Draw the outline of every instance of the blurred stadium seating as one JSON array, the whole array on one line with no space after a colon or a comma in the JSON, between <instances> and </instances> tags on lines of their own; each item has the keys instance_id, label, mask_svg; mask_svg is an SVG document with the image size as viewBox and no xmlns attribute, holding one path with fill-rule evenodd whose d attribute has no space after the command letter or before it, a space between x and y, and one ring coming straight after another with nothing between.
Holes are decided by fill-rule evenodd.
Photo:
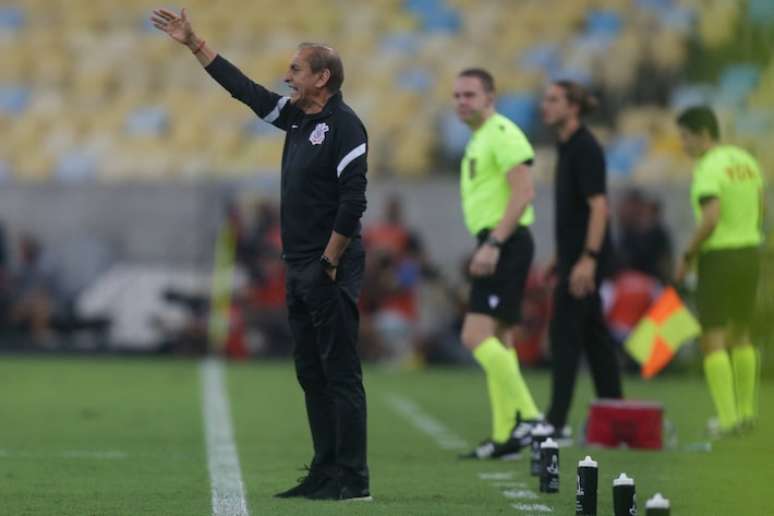
<instances>
[{"instance_id":1,"label":"blurred stadium seating","mask_svg":"<svg viewBox=\"0 0 774 516\"><path fill-rule=\"evenodd\" d=\"M721 112L725 134L760 154L768 171L774 163L774 151L765 141L774 123L774 61L763 67L747 63L729 66L713 84L683 84L680 73L692 40L712 49L731 39L742 10L739 2L720 0L518 0L337 0L324 3L295 0L264 0L257 2L190 0L186 4L199 34L253 78L283 92L283 73L298 41L323 39L341 50L347 73L345 96L364 118L372 135L371 166L373 173L416 177L451 168L468 134L451 113L449 90L452 78L463 66L480 65L492 69L499 82L500 108L533 136L537 132L540 91L548 79L571 78L590 84L609 105L599 127L608 147L613 178L645 182L687 177L690 167L681 155L673 120L675 110L695 101L711 102ZM156 0L6 0L0 10L0 135L0 181L128 181L245 177L276 171L282 147L282 133L256 122L252 112L232 101L201 71L194 60L146 21ZM752 0L747 14L754 24L774 18L769 0ZM669 94L659 101L658 84L666 85Z\"/></svg>"}]
</instances>

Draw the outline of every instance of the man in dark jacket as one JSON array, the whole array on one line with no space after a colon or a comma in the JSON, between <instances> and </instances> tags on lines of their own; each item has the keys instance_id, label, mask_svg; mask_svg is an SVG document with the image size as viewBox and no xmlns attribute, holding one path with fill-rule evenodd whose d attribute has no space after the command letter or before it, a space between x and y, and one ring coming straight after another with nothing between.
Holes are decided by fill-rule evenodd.
<instances>
[{"instance_id":1,"label":"man in dark jacket","mask_svg":"<svg viewBox=\"0 0 774 516\"><path fill-rule=\"evenodd\" d=\"M206 44L193 30L184 10L178 15L164 9L155 10L151 20L156 27L190 49L207 72L235 98L247 105L263 120L286 132L281 171L281 229L284 258L288 266L286 287L290 327L294 342L294 358L298 380L304 390L315 455L308 474L297 486L276 495L281 498L292 497L343 500L370 500L369 475L366 459L366 402L360 360L356 349L359 317L357 303L364 267L364 253L360 239L360 219L366 207L367 133L360 119L343 101L340 89L344 76L341 59L334 49L320 44L302 43L291 62L285 80L292 92L290 97L278 95L255 83Z\"/></svg>"}]
</instances>

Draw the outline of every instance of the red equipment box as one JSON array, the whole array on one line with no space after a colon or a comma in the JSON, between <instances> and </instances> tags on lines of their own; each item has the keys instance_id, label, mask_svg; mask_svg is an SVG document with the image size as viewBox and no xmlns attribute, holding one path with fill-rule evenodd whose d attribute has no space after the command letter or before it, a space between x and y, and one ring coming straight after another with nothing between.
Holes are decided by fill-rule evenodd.
<instances>
[{"instance_id":1,"label":"red equipment box","mask_svg":"<svg viewBox=\"0 0 774 516\"><path fill-rule=\"evenodd\" d=\"M663 447L662 430L663 407L660 403L641 401L601 399L591 403L590 407L586 432L586 444L607 447L619 447L623 445L633 448L658 450Z\"/></svg>"}]
</instances>

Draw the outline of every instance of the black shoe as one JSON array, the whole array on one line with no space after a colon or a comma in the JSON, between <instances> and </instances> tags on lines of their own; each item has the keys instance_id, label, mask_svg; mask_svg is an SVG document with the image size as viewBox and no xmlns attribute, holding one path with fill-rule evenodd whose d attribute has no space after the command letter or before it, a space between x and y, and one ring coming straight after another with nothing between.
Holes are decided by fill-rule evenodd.
<instances>
[{"instance_id":1,"label":"black shoe","mask_svg":"<svg viewBox=\"0 0 774 516\"><path fill-rule=\"evenodd\" d=\"M369 502L373 500L368 487L364 486L362 482L345 482L339 477L329 477L319 489L314 492L307 495L306 498L313 500L346 501L365 501Z\"/></svg>"},{"instance_id":2,"label":"black shoe","mask_svg":"<svg viewBox=\"0 0 774 516\"><path fill-rule=\"evenodd\" d=\"M308 471L307 475L298 479L298 485L295 486L287 490L274 495L275 498L283 498L304 497L309 495L320 489L330 478L331 476L320 470L316 470L305 467L304 469Z\"/></svg>"},{"instance_id":3,"label":"black shoe","mask_svg":"<svg viewBox=\"0 0 774 516\"><path fill-rule=\"evenodd\" d=\"M516 423L511 433L511 439L516 440L522 449L530 446L532 442L532 431L535 426L543 422L542 418L525 420L522 420L520 412L517 412Z\"/></svg>"},{"instance_id":4,"label":"black shoe","mask_svg":"<svg viewBox=\"0 0 774 516\"><path fill-rule=\"evenodd\" d=\"M505 443L498 443L490 439L481 442L475 449L468 453L459 455L459 459L470 459L485 460L490 459L511 460L519 458L520 453L523 448L516 439L511 437Z\"/></svg>"}]
</instances>

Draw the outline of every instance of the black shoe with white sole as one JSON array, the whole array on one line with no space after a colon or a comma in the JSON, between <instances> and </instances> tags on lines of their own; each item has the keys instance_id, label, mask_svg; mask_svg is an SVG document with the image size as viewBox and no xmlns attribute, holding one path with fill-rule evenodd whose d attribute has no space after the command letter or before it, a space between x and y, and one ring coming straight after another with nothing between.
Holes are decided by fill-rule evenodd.
<instances>
[{"instance_id":1,"label":"black shoe with white sole","mask_svg":"<svg viewBox=\"0 0 774 516\"><path fill-rule=\"evenodd\" d=\"M532 442L532 429L537 425L543 422L542 418L534 419L522 420L520 413L517 413L516 419L516 423L511 433L511 439L516 440L521 447L525 448L530 446Z\"/></svg>"},{"instance_id":2,"label":"black shoe with white sole","mask_svg":"<svg viewBox=\"0 0 774 516\"><path fill-rule=\"evenodd\" d=\"M490 439L483 441L474 449L468 453L459 455L459 459L469 459L486 460L490 459L511 460L518 458L523 448L515 438L509 438L505 443L498 443Z\"/></svg>"}]
</instances>

